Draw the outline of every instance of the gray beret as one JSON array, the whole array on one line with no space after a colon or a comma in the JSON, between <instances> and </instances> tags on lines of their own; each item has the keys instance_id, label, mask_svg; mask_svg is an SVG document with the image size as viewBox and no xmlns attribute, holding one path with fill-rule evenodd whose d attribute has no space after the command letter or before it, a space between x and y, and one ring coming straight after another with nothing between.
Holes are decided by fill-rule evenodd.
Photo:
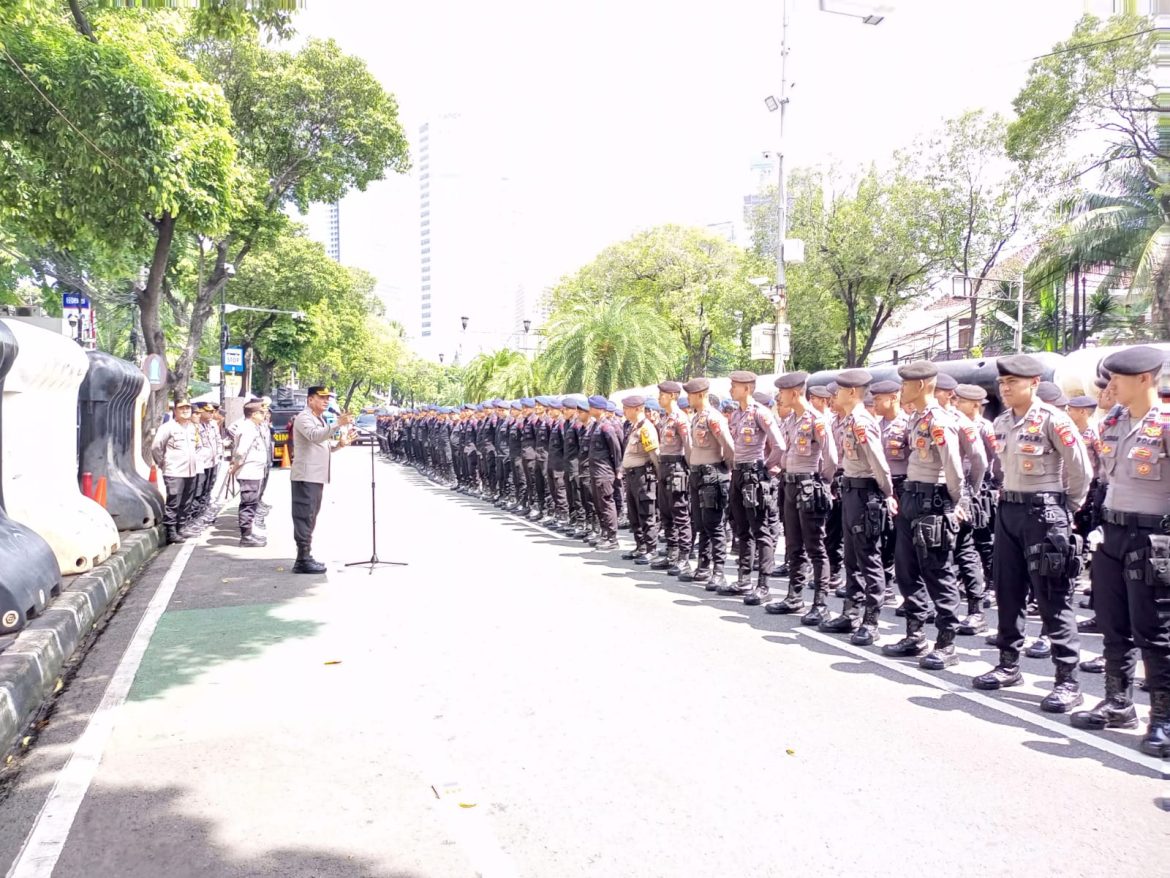
<instances>
[{"instance_id":1,"label":"gray beret","mask_svg":"<svg viewBox=\"0 0 1170 878\"><path fill-rule=\"evenodd\" d=\"M920 360L901 366L898 370L899 376L904 380L926 380L934 377L938 375L938 368L936 364L930 361L924 360Z\"/></svg>"},{"instance_id":2,"label":"gray beret","mask_svg":"<svg viewBox=\"0 0 1170 878\"><path fill-rule=\"evenodd\" d=\"M936 389L946 391L954 391L958 385L958 381L952 376L946 373L939 372L936 381Z\"/></svg>"},{"instance_id":3,"label":"gray beret","mask_svg":"<svg viewBox=\"0 0 1170 878\"><path fill-rule=\"evenodd\" d=\"M709 379L704 377L696 377L682 385L682 389L688 393L699 393L709 391L710 385Z\"/></svg>"},{"instance_id":4,"label":"gray beret","mask_svg":"<svg viewBox=\"0 0 1170 878\"><path fill-rule=\"evenodd\" d=\"M671 394L678 394L682 392L682 386L680 383L673 381L665 381L658 384L658 390L661 392Z\"/></svg>"},{"instance_id":5,"label":"gray beret","mask_svg":"<svg viewBox=\"0 0 1170 878\"><path fill-rule=\"evenodd\" d=\"M859 369L847 369L838 374L836 382L840 387L851 388L863 387L872 383L872 375L868 370L857 368Z\"/></svg>"},{"instance_id":6,"label":"gray beret","mask_svg":"<svg viewBox=\"0 0 1170 878\"><path fill-rule=\"evenodd\" d=\"M983 388L975 385L967 384L958 384L953 391L959 398L970 401L982 402L987 399L987 393Z\"/></svg>"},{"instance_id":7,"label":"gray beret","mask_svg":"<svg viewBox=\"0 0 1170 878\"><path fill-rule=\"evenodd\" d=\"M1043 364L1037 358L1024 354L1002 357L996 359L996 365L999 375L1026 378L1040 377L1044 370Z\"/></svg>"},{"instance_id":8,"label":"gray beret","mask_svg":"<svg viewBox=\"0 0 1170 878\"><path fill-rule=\"evenodd\" d=\"M744 370L738 370L732 372L729 377L731 382L745 384L756 382L758 376L752 372Z\"/></svg>"},{"instance_id":9,"label":"gray beret","mask_svg":"<svg viewBox=\"0 0 1170 878\"><path fill-rule=\"evenodd\" d=\"M871 385L870 390L873 394L893 394L899 392L901 388L900 382L893 380L882 380Z\"/></svg>"},{"instance_id":10,"label":"gray beret","mask_svg":"<svg viewBox=\"0 0 1170 878\"><path fill-rule=\"evenodd\" d=\"M1143 345L1131 347L1113 354L1106 358L1101 366L1112 374L1135 375L1152 372L1160 369L1166 356L1163 352L1150 346Z\"/></svg>"},{"instance_id":11,"label":"gray beret","mask_svg":"<svg viewBox=\"0 0 1170 878\"><path fill-rule=\"evenodd\" d=\"M1082 409L1093 409L1097 408L1097 401L1089 396L1082 395L1071 398L1068 402L1068 407Z\"/></svg>"},{"instance_id":12,"label":"gray beret","mask_svg":"<svg viewBox=\"0 0 1170 878\"><path fill-rule=\"evenodd\" d=\"M816 397L822 399L830 399L832 395L831 391L825 385L816 385L809 388L808 392L810 397Z\"/></svg>"},{"instance_id":13,"label":"gray beret","mask_svg":"<svg viewBox=\"0 0 1170 878\"><path fill-rule=\"evenodd\" d=\"M793 389L801 387L807 382L809 376L807 372L801 371L794 371L782 375L773 382L778 389Z\"/></svg>"}]
</instances>

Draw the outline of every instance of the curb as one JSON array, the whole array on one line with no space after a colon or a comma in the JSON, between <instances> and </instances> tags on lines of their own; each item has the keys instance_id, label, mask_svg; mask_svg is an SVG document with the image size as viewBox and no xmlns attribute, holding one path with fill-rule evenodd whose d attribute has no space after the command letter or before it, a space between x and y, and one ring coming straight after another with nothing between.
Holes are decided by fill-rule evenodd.
<instances>
[{"instance_id":1,"label":"curb","mask_svg":"<svg viewBox=\"0 0 1170 878\"><path fill-rule=\"evenodd\" d=\"M62 592L39 617L33 620L0 656L0 753L6 752L15 744L28 723L56 688L62 670L113 600L163 545L163 530L158 527L149 530L123 533L119 552L93 570L68 580Z\"/></svg>"}]
</instances>

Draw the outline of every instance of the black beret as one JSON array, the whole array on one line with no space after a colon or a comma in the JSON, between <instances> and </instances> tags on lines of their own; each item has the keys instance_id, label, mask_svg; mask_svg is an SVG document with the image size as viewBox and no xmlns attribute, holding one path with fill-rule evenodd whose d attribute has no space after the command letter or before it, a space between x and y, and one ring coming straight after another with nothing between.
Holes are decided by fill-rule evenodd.
<instances>
[{"instance_id":1,"label":"black beret","mask_svg":"<svg viewBox=\"0 0 1170 878\"><path fill-rule=\"evenodd\" d=\"M773 397L770 395L762 391L758 391L753 394L755 401L767 407L771 407L773 403Z\"/></svg>"},{"instance_id":2,"label":"black beret","mask_svg":"<svg viewBox=\"0 0 1170 878\"><path fill-rule=\"evenodd\" d=\"M793 371L780 376L773 382L778 389L795 389L804 386L809 376L808 372L800 371Z\"/></svg>"},{"instance_id":3,"label":"black beret","mask_svg":"<svg viewBox=\"0 0 1170 878\"><path fill-rule=\"evenodd\" d=\"M1109 384L1109 379L1102 377L1098 377L1094 382L1095 387L1100 390L1104 390Z\"/></svg>"},{"instance_id":4,"label":"black beret","mask_svg":"<svg viewBox=\"0 0 1170 878\"><path fill-rule=\"evenodd\" d=\"M982 402L987 399L987 393L983 388L975 385L967 384L958 384L954 389L956 396L962 399L970 401Z\"/></svg>"},{"instance_id":5,"label":"black beret","mask_svg":"<svg viewBox=\"0 0 1170 878\"><path fill-rule=\"evenodd\" d=\"M1102 364L1104 368L1113 374L1130 375L1137 375L1159 370L1166 355L1161 351L1150 346L1143 345L1131 347L1113 354L1106 358Z\"/></svg>"},{"instance_id":6,"label":"black beret","mask_svg":"<svg viewBox=\"0 0 1170 878\"><path fill-rule=\"evenodd\" d=\"M658 390L661 392L671 394L677 394L682 392L682 386L680 383L673 381L665 381L658 384Z\"/></svg>"},{"instance_id":7,"label":"black beret","mask_svg":"<svg viewBox=\"0 0 1170 878\"><path fill-rule=\"evenodd\" d=\"M710 387L710 382L708 378L702 377L696 377L685 383L681 388L688 393L698 393L707 392Z\"/></svg>"},{"instance_id":8,"label":"black beret","mask_svg":"<svg viewBox=\"0 0 1170 878\"><path fill-rule=\"evenodd\" d=\"M872 383L872 375L868 370L857 368L859 369L847 369L838 374L836 382L840 387L853 388L864 387Z\"/></svg>"},{"instance_id":9,"label":"black beret","mask_svg":"<svg viewBox=\"0 0 1170 878\"><path fill-rule=\"evenodd\" d=\"M946 373L939 372L936 381L936 389L944 391L954 391L958 385L958 381L952 376Z\"/></svg>"},{"instance_id":10,"label":"black beret","mask_svg":"<svg viewBox=\"0 0 1170 878\"><path fill-rule=\"evenodd\" d=\"M899 392L901 388L900 382L893 380L882 380L871 385L870 390L873 394L893 394Z\"/></svg>"},{"instance_id":11,"label":"black beret","mask_svg":"<svg viewBox=\"0 0 1170 878\"><path fill-rule=\"evenodd\" d=\"M1082 395L1071 398L1068 402L1068 407L1080 409L1093 409L1097 408L1097 401L1091 397Z\"/></svg>"},{"instance_id":12,"label":"black beret","mask_svg":"<svg viewBox=\"0 0 1170 878\"><path fill-rule=\"evenodd\" d=\"M644 397L639 395L631 395L622 399L622 406L629 408L640 408L645 406L646 401Z\"/></svg>"},{"instance_id":13,"label":"black beret","mask_svg":"<svg viewBox=\"0 0 1170 878\"><path fill-rule=\"evenodd\" d=\"M1051 404L1055 403L1062 395L1062 391L1054 382L1046 381L1042 381L1039 385L1036 392L1041 401Z\"/></svg>"},{"instance_id":14,"label":"black beret","mask_svg":"<svg viewBox=\"0 0 1170 878\"><path fill-rule=\"evenodd\" d=\"M899 376L904 380L926 380L934 377L938 375L938 368L936 364L930 361L924 360L920 360L901 366L898 370Z\"/></svg>"},{"instance_id":15,"label":"black beret","mask_svg":"<svg viewBox=\"0 0 1170 878\"><path fill-rule=\"evenodd\" d=\"M1040 377L1044 370L1043 364L1037 358L1024 354L997 358L996 363L997 371L1000 376L1006 376L1026 378Z\"/></svg>"},{"instance_id":16,"label":"black beret","mask_svg":"<svg viewBox=\"0 0 1170 878\"><path fill-rule=\"evenodd\" d=\"M752 372L744 370L738 370L732 372L729 377L731 382L745 384L756 382L758 376Z\"/></svg>"},{"instance_id":17,"label":"black beret","mask_svg":"<svg viewBox=\"0 0 1170 878\"><path fill-rule=\"evenodd\" d=\"M871 407L875 404L875 400L872 392L867 392L863 400L863 405L867 407Z\"/></svg>"},{"instance_id":18,"label":"black beret","mask_svg":"<svg viewBox=\"0 0 1170 878\"><path fill-rule=\"evenodd\" d=\"M831 391L824 385L816 385L809 388L808 392L810 397L816 397L822 399L829 399L832 395Z\"/></svg>"}]
</instances>

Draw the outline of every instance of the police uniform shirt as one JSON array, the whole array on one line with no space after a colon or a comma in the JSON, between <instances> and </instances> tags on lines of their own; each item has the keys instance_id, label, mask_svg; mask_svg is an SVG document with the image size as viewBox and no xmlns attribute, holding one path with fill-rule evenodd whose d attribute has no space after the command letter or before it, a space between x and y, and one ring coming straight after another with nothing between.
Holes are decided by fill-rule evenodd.
<instances>
[{"instance_id":1,"label":"police uniform shirt","mask_svg":"<svg viewBox=\"0 0 1170 878\"><path fill-rule=\"evenodd\" d=\"M954 409L949 412L955 420L958 431L960 455L964 473L968 481L968 485L978 488L982 485L983 478L987 470L987 459L983 441L976 424L959 410Z\"/></svg>"},{"instance_id":2,"label":"police uniform shirt","mask_svg":"<svg viewBox=\"0 0 1170 878\"><path fill-rule=\"evenodd\" d=\"M829 417L831 432L834 442L835 448L839 450L841 448L844 436L845 428L844 422L845 418L833 412Z\"/></svg>"},{"instance_id":3,"label":"police uniform shirt","mask_svg":"<svg viewBox=\"0 0 1170 878\"><path fill-rule=\"evenodd\" d=\"M998 485L1002 482L1002 469L995 439L995 429L991 421L979 415L974 421L981 440L983 444L988 466L987 474L994 483Z\"/></svg>"},{"instance_id":4,"label":"police uniform shirt","mask_svg":"<svg viewBox=\"0 0 1170 878\"><path fill-rule=\"evenodd\" d=\"M908 415L900 410L896 417L889 419L884 418L878 423L881 431L883 452L891 473L892 477L906 477L908 468L910 448L907 438Z\"/></svg>"},{"instance_id":5,"label":"police uniform shirt","mask_svg":"<svg viewBox=\"0 0 1170 878\"><path fill-rule=\"evenodd\" d=\"M730 437L729 426L726 418L718 411L710 407L694 413L691 418L688 436L688 461L692 466L715 465L725 461L729 465L734 462L735 452Z\"/></svg>"},{"instance_id":6,"label":"police uniform shirt","mask_svg":"<svg viewBox=\"0 0 1170 878\"><path fill-rule=\"evenodd\" d=\"M660 445L659 452L661 456L685 456L689 426L680 409L673 405L659 423Z\"/></svg>"},{"instance_id":7,"label":"police uniform shirt","mask_svg":"<svg viewBox=\"0 0 1170 878\"><path fill-rule=\"evenodd\" d=\"M1070 510L1075 511L1084 503L1092 473L1087 453L1075 426L1066 414L1036 398L1023 417L1017 417L1011 409L1006 410L994 422L996 443L1003 470L1003 490L1019 492L1067 492Z\"/></svg>"},{"instance_id":8,"label":"police uniform shirt","mask_svg":"<svg viewBox=\"0 0 1170 878\"><path fill-rule=\"evenodd\" d=\"M959 449L958 431L954 419L933 398L929 398L926 407L908 418L906 424L906 438L909 454L907 473L908 481L930 484L945 484L953 502L958 503L962 496L963 472Z\"/></svg>"},{"instance_id":9,"label":"police uniform shirt","mask_svg":"<svg viewBox=\"0 0 1170 878\"><path fill-rule=\"evenodd\" d=\"M1080 434L1086 448L1093 474L1093 478L1100 479L1102 475L1101 459L1098 450L1100 440L1100 436L1095 426L1090 423L1086 427Z\"/></svg>"},{"instance_id":10,"label":"police uniform shirt","mask_svg":"<svg viewBox=\"0 0 1170 878\"><path fill-rule=\"evenodd\" d=\"M594 469L602 465L608 466L615 469L621 465L623 454L620 433L621 427L612 420L605 419L596 421L591 436L589 450L589 458Z\"/></svg>"},{"instance_id":11,"label":"police uniform shirt","mask_svg":"<svg viewBox=\"0 0 1170 878\"><path fill-rule=\"evenodd\" d=\"M1098 449L1103 473L1108 484L1104 506L1113 511L1160 515L1170 514L1170 465L1167 461L1170 450L1170 406L1156 404L1139 422L1131 419L1128 409L1116 405L1101 424Z\"/></svg>"},{"instance_id":12,"label":"police uniform shirt","mask_svg":"<svg viewBox=\"0 0 1170 878\"><path fill-rule=\"evenodd\" d=\"M636 424L632 425L625 442L625 447L622 459L622 466L627 469L641 467L652 461L659 451L659 439L657 429L647 418L642 417Z\"/></svg>"},{"instance_id":13,"label":"police uniform shirt","mask_svg":"<svg viewBox=\"0 0 1170 878\"><path fill-rule=\"evenodd\" d=\"M536 417L535 432L535 439L538 459L546 459L548 455L552 429L551 420L545 416L541 415Z\"/></svg>"},{"instance_id":14,"label":"police uniform shirt","mask_svg":"<svg viewBox=\"0 0 1170 878\"><path fill-rule=\"evenodd\" d=\"M841 454L845 478L873 478L884 495L891 496L893 492L892 483L888 464L881 449L882 445L881 432L877 419L862 406L858 406L852 413L841 419L842 437Z\"/></svg>"},{"instance_id":15,"label":"police uniform shirt","mask_svg":"<svg viewBox=\"0 0 1170 878\"><path fill-rule=\"evenodd\" d=\"M730 436L734 449L734 460L736 464L764 461L768 467L779 466L786 444L770 411L753 400L749 400L747 409L738 407L733 410L729 419Z\"/></svg>"},{"instance_id":16,"label":"police uniform shirt","mask_svg":"<svg viewBox=\"0 0 1170 878\"><path fill-rule=\"evenodd\" d=\"M811 407L802 412L795 412L787 427L785 463L786 472L790 474L814 474L819 471L825 480L833 480L838 467L837 448L829 419Z\"/></svg>"},{"instance_id":17,"label":"police uniform shirt","mask_svg":"<svg viewBox=\"0 0 1170 878\"><path fill-rule=\"evenodd\" d=\"M159 427L152 444L152 456L156 465L161 467L163 477L182 478L194 477L198 473L197 456L200 445L198 428L190 420L184 425L173 419L166 422Z\"/></svg>"},{"instance_id":18,"label":"police uniform shirt","mask_svg":"<svg viewBox=\"0 0 1170 878\"><path fill-rule=\"evenodd\" d=\"M548 455L549 463L558 469L563 468L566 456L565 426L563 420L557 419L551 421L549 425Z\"/></svg>"}]
</instances>

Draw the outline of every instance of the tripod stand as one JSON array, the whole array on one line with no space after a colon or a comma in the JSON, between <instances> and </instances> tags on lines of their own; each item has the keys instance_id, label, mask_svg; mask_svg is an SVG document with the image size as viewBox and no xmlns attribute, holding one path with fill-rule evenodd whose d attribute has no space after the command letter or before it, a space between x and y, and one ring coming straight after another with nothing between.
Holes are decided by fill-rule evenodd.
<instances>
[{"instance_id":1,"label":"tripod stand","mask_svg":"<svg viewBox=\"0 0 1170 878\"><path fill-rule=\"evenodd\" d=\"M372 552L370 559L366 561L351 562L344 565L348 567L358 567L367 568L371 575L378 567L393 566L407 566L407 562L391 561L383 561L378 558L376 544L376 477L374 444L370 444L371 485L371 530Z\"/></svg>"}]
</instances>

